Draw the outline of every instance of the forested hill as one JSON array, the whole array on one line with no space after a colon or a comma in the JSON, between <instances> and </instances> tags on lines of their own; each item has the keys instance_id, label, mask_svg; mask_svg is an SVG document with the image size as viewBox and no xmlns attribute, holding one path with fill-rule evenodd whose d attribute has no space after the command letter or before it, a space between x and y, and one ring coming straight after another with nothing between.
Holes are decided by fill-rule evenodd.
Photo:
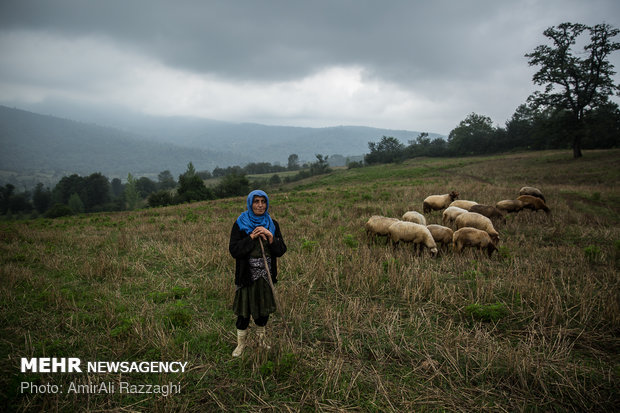
<instances>
[{"instance_id":1,"label":"forested hill","mask_svg":"<svg viewBox=\"0 0 620 413\"><path fill-rule=\"evenodd\" d=\"M56 177L73 173L84 174L100 172L109 177L126 177L128 172L138 176L154 176L161 171L170 170L175 176L183 172L190 160L198 170L212 170L216 168L258 162L286 164L289 154L297 154L301 162L314 161L316 154L328 155L359 156L368 152L368 142L377 142L384 136L391 136L405 143L416 138L420 132L413 131L381 129L357 126L343 126L320 128L273 126L248 123L234 123L194 118L172 117L159 117L131 114L119 116L72 120L0 106L0 175L20 175L30 173L29 181L37 179L31 173L51 173ZM441 135L430 133L432 139Z\"/></svg>"},{"instance_id":2,"label":"forested hill","mask_svg":"<svg viewBox=\"0 0 620 413\"><path fill-rule=\"evenodd\" d=\"M169 143L148 141L138 135L112 128L83 123L6 107L0 105L0 170L17 172L38 171L48 171L87 174L100 171L103 175L126 177L128 172L138 176L142 173L156 173L167 169L176 174L182 172L190 160L200 170L209 170L219 166L251 161L236 154L228 154L202 149L179 146Z\"/></svg>"}]
</instances>

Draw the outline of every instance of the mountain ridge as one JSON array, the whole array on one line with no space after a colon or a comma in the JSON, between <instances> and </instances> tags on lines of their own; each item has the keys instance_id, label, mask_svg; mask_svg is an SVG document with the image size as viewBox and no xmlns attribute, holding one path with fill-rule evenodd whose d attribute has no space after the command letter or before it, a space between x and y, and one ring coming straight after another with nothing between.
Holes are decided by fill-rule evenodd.
<instances>
[{"instance_id":1,"label":"mountain ridge","mask_svg":"<svg viewBox=\"0 0 620 413\"><path fill-rule=\"evenodd\" d=\"M235 123L199 118L136 116L104 125L37 113L21 109L0 106L0 141L3 149L0 154L0 183L7 180L5 175L43 172L88 174L98 172L110 177L126 177L129 172L136 176L156 176L158 172L169 170L175 175L183 172L190 161L197 170L211 170L216 167L241 166L251 162L269 162L275 164L286 164L289 154L298 154L300 161L315 161L315 154L351 156L360 156L367 152L368 142L380 140L383 135L395 137L405 143L420 134L414 131L381 129L362 126L338 126L319 128L262 125L257 123ZM442 136L438 134L429 134L431 138Z\"/></svg>"}]
</instances>

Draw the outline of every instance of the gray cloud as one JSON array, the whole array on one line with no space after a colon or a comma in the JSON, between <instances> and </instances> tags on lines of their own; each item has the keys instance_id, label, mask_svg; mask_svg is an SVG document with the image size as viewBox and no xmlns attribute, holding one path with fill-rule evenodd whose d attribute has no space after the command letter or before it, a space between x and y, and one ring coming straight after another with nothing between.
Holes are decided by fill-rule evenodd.
<instances>
[{"instance_id":1,"label":"gray cloud","mask_svg":"<svg viewBox=\"0 0 620 413\"><path fill-rule=\"evenodd\" d=\"M0 66L4 92L11 90L18 101L19 89L37 89L41 95L56 93L77 98L80 89L114 88L113 79L135 85L136 79L130 72L132 67L152 63L165 79L165 69L205 78L211 83L204 90L219 96L213 85L219 81L232 85L250 84L254 94L269 93L270 85L301 81L331 68L360 68L361 81L376 88L400 90L419 102L437 102L436 112L424 115L438 119L428 126L435 127L445 134L471 111L486 113L499 123L503 122L533 89L530 69L524 55L543 41L542 30L565 20L592 24L606 22L618 27L620 7L614 0L577 1L537 0L507 1L482 0L470 2L441 0L432 2L402 1L180 1L146 0L87 2L77 0L39 1L3 1L0 7L0 35L4 34L4 49L10 42L12 55L4 53ZM36 49L35 37L49 49L59 44L93 54L92 62L101 65L107 54L116 67L100 68L90 67L76 56L60 51L56 54ZM261 100L263 116L277 119L278 105ZM45 55L47 64L42 67L24 67L41 61L27 53ZM316 125L339 121L337 112L332 119L317 120ZM412 112L409 127L418 129L416 115ZM307 98L304 94L295 98L295 87L290 87L291 100ZM357 121L354 115L342 115L342 122ZM122 95L122 91L103 90L102 95ZM72 76L63 78L62 69L72 72L71 65L76 68ZM129 99L130 105L139 106L139 97ZM48 70L61 72L55 77L43 72ZM373 113L360 113L360 121ZM405 127L408 123L403 120L397 127ZM239 116L251 116L248 109Z\"/></svg>"}]
</instances>

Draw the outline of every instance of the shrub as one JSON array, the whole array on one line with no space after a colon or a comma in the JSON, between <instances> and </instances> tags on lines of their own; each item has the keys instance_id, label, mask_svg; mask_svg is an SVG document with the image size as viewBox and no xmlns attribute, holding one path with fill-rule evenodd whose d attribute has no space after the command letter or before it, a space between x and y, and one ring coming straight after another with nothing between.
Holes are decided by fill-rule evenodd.
<instances>
[{"instance_id":1,"label":"shrub","mask_svg":"<svg viewBox=\"0 0 620 413\"><path fill-rule=\"evenodd\" d=\"M496 322L500 319L507 315L508 311L504 303L499 303L483 305L475 303L468 305L465 309L466 313L475 319L480 321L489 322Z\"/></svg>"},{"instance_id":2,"label":"shrub","mask_svg":"<svg viewBox=\"0 0 620 413\"><path fill-rule=\"evenodd\" d=\"M55 204L52 208L45 213L45 217L48 218L56 218L60 217L73 215L73 210L66 205L62 204Z\"/></svg>"},{"instance_id":3,"label":"shrub","mask_svg":"<svg viewBox=\"0 0 620 413\"><path fill-rule=\"evenodd\" d=\"M174 204L174 199L169 190L161 190L156 192L152 193L148 196L148 203L150 207L165 206Z\"/></svg>"},{"instance_id":4,"label":"shrub","mask_svg":"<svg viewBox=\"0 0 620 413\"><path fill-rule=\"evenodd\" d=\"M168 310L167 317L173 326L178 327L184 328L189 326L192 320L192 315L190 310L185 302L181 300L177 300Z\"/></svg>"},{"instance_id":5,"label":"shrub","mask_svg":"<svg viewBox=\"0 0 620 413\"><path fill-rule=\"evenodd\" d=\"M358 247L358 242L354 237L353 235L349 234L348 234L344 236L344 243L349 247L355 249Z\"/></svg>"},{"instance_id":6,"label":"shrub","mask_svg":"<svg viewBox=\"0 0 620 413\"><path fill-rule=\"evenodd\" d=\"M599 247L594 245L590 245L584 249L584 251L585 257L588 262L593 263L599 260L601 255L601 251Z\"/></svg>"}]
</instances>

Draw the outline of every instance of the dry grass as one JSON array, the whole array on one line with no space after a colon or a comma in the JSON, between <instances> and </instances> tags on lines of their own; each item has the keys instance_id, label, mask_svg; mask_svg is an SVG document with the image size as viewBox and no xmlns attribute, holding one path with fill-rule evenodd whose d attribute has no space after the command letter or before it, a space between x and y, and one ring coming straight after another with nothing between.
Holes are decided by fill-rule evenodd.
<instances>
[{"instance_id":1,"label":"dry grass","mask_svg":"<svg viewBox=\"0 0 620 413\"><path fill-rule=\"evenodd\" d=\"M341 171L304 185L271 192L271 214L280 222L289 250L282 260L277 288L284 311L273 316L268 326L272 351L259 351L250 332L251 348L240 360L229 357L236 341L232 310L234 262L226 251L230 227L246 203L240 198L123 213L90 215L63 219L2 223L0 235L2 328L2 398L5 409L28 411L124 410L133 411L473 411L618 410L620 304L618 268L620 256L619 203L620 151L586 151L583 159L572 161L569 152L540 152L481 158L415 160L405 164ZM517 196L518 189L526 184L542 188L553 214L524 212L509 217L506 225L498 227L502 241L499 253L491 258L471 250L459 256L448 250L435 259L367 238L362 225L372 213L398 217L408 209L420 210L424 197L457 189L463 198L489 204ZM20 381L62 384L87 380L86 375L19 374L19 358L39 356L80 357L84 360L128 361L139 360L188 361L190 371L180 375L141 374L124 377L135 383L182 382L183 392L163 398L156 395L46 395L18 394ZM121 376L91 375L92 381L121 381ZM427 215L428 223L441 223L441 213ZM293 332L292 342L285 336L283 317Z\"/></svg>"}]
</instances>

